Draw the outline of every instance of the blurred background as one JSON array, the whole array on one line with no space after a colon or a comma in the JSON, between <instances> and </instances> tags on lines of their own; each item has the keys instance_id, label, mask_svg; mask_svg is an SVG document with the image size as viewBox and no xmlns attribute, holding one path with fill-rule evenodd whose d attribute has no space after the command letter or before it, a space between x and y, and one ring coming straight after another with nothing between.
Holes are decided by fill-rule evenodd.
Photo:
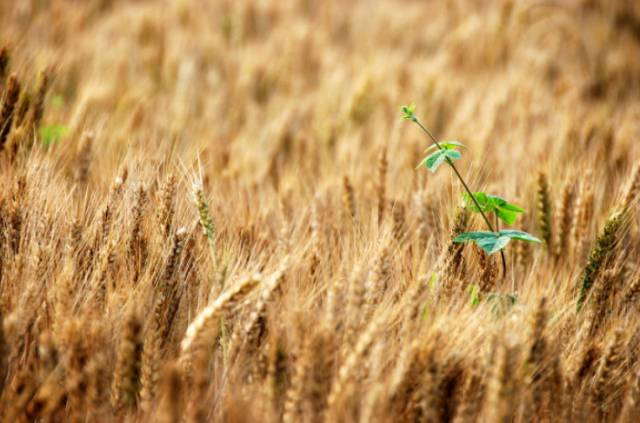
<instances>
[{"instance_id":1,"label":"blurred background","mask_svg":"<svg viewBox=\"0 0 640 423\"><path fill-rule=\"evenodd\" d=\"M506 196L528 182L528 173L542 167L553 173L565 172L560 164L571 158L615 184L618 173L607 172L612 167L627 168L637 151L640 74L640 5L632 0L514 1L309 0L167 1L67 1L26 0L0 2L1 40L12 49L13 70L51 68L53 83L44 124L62 128L69 145L87 128L98 132L98 147L106 172L125 157L143 149L147 160L162 160L169 154L182 154L188 163L198 154L205 169L255 181L271 180L279 191L287 183L327 181L321 177L346 172L362 183L381 148L389 148L390 173L409 190L422 183L413 171L427 142L398 119L400 105L413 102L422 121L443 139L458 139L471 147L476 177L485 180L487 154L496 152L500 165L491 167L492 178L511 180Z\"/></svg>"},{"instance_id":2,"label":"blurred background","mask_svg":"<svg viewBox=\"0 0 640 423\"><path fill-rule=\"evenodd\" d=\"M493 1L341 0L176 0L172 1L78 0L0 0L0 151L0 237L0 321L0 389L6 380L4 421L34 420L41 412L85 421L94 411L121 420L156 421L153 387L167 369L168 381L159 392L172 422L189 410L227 422L265 421L251 416L271 415L273 421L317 421L324 411L346 416L342 421L370 421L379 413L395 423L405 410L405 420L450 421L459 402L469 421L510 421L534 404L540 421L614 421L628 390L628 422L640 421L640 378L634 377L640 342L638 319L640 236L636 205L640 184L640 0ZM462 187L449 171L415 170L430 142L414 124L401 120L401 105L413 103L420 121L442 140L457 140L469 146L456 164L473 190L499 195L528 211L513 226L546 240L545 247L513 242L506 249L508 272L479 248L452 243L452 235L485 227L460 207ZM189 349L205 351L197 377L184 383L173 359L190 355ZM244 283L246 290L261 285L255 303L226 295ZM581 315L574 312L589 291L596 293ZM100 399L112 378L112 405ZM86 379L95 385L85 408ZM141 411L137 408L138 378L141 382ZM518 350L530 356L520 367ZM45 398L53 398L51 409L41 406ZM181 394L190 404L180 408Z\"/></svg>"}]
</instances>

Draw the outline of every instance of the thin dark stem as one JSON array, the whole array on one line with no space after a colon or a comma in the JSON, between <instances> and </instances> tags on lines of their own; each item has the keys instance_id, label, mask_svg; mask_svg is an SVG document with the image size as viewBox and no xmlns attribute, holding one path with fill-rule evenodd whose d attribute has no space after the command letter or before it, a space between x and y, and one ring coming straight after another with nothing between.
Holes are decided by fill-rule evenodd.
<instances>
[{"instance_id":1,"label":"thin dark stem","mask_svg":"<svg viewBox=\"0 0 640 423\"><path fill-rule=\"evenodd\" d=\"M506 277L506 273L507 267L505 254L503 250L500 250L501 257L503 270L504 277ZM494 211L495 221L495 229L498 234L500 230L499 218L498 215Z\"/></svg>"},{"instance_id":2,"label":"thin dark stem","mask_svg":"<svg viewBox=\"0 0 640 423\"><path fill-rule=\"evenodd\" d=\"M496 227L495 229L483 211L479 203L466 183L451 159L447 157L444 158L454 172L481 215L484 221L491 232L498 233L499 229L498 219L496 214ZM439 142L431 132L414 116L413 120L430 138L439 150L443 149ZM507 267L504 252L500 250L501 259L502 259L503 274L506 278Z\"/></svg>"},{"instance_id":3,"label":"thin dark stem","mask_svg":"<svg viewBox=\"0 0 640 423\"><path fill-rule=\"evenodd\" d=\"M474 203L491 232L496 232L496 231L485 214L482 210L480 205L457 169L452 160L447 157L445 159L452 169L462 184L468 194ZM428 135L439 150L443 149L440 144L430 131L419 122L417 118L413 121Z\"/></svg>"}]
</instances>

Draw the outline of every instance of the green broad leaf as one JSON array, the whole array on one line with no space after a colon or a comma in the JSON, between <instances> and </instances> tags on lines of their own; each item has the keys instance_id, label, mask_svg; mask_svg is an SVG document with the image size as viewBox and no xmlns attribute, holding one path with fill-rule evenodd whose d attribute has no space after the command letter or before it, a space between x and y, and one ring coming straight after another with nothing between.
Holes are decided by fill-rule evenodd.
<instances>
[{"instance_id":1,"label":"green broad leaf","mask_svg":"<svg viewBox=\"0 0 640 423\"><path fill-rule=\"evenodd\" d=\"M525 210L513 204L508 203L505 199L497 196L489 196L493 203L495 209L494 211L500 219L509 225L512 225L517 219L518 215L524 212Z\"/></svg>"},{"instance_id":2,"label":"green broad leaf","mask_svg":"<svg viewBox=\"0 0 640 423\"><path fill-rule=\"evenodd\" d=\"M439 144L440 148L446 150L453 150L456 148L467 148L465 145L457 141L443 141L439 142ZM434 144L430 145L425 151L426 152L433 151L434 149L438 149L438 146Z\"/></svg>"},{"instance_id":3,"label":"green broad leaf","mask_svg":"<svg viewBox=\"0 0 640 423\"><path fill-rule=\"evenodd\" d=\"M503 221L508 225L512 225L517 219L519 213L505 210L501 209L496 209L496 213L499 219Z\"/></svg>"},{"instance_id":4,"label":"green broad leaf","mask_svg":"<svg viewBox=\"0 0 640 423\"><path fill-rule=\"evenodd\" d=\"M529 242L541 243L542 241L539 239L526 232L518 230L512 230L506 229L500 231L500 235L503 236L508 237L515 240L519 240Z\"/></svg>"},{"instance_id":5,"label":"green broad leaf","mask_svg":"<svg viewBox=\"0 0 640 423\"><path fill-rule=\"evenodd\" d=\"M437 154L441 152L439 151L425 157L418 165L416 168L417 169L424 166L430 169L429 165L430 166L433 166L435 160L439 158L440 154ZM442 161L444 160L443 158Z\"/></svg>"},{"instance_id":6,"label":"green broad leaf","mask_svg":"<svg viewBox=\"0 0 640 423\"><path fill-rule=\"evenodd\" d=\"M461 159L462 155L460 151L456 150L444 150L446 157L452 160L457 160Z\"/></svg>"},{"instance_id":7,"label":"green broad leaf","mask_svg":"<svg viewBox=\"0 0 640 423\"><path fill-rule=\"evenodd\" d=\"M501 250L503 248L510 242L511 238L491 232L481 231L479 232L471 232L458 235L453 241L457 243L472 241L481 248L489 255Z\"/></svg>"},{"instance_id":8,"label":"green broad leaf","mask_svg":"<svg viewBox=\"0 0 640 423\"><path fill-rule=\"evenodd\" d=\"M403 114L402 119L415 121L416 120L415 113L415 108L416 108L415 104L411 104L409 105L403 105L401 109Z\"/></svg>"},{"instance_id":9,"label":"green broad leaf","mask_svg":"<svg viewBox=\"0 0 640 423\"><path fill-rule=\"evenodd\" d=\"M470 241L474 242L488 254L490 255L502 249L510 242L511 238L497 234L497 233L485 231L481 231L475 232L462 233L452 240L457 243Z\"/></svg>"},{"instance_id":10,"label":"green broad leaf","mask_svg":"<svg viewBox=\"0 0 640 423\"><path fill-rule=\"evenodd\" d=\"M495 233L493 237L482 238L475 241L477 245L483 249L489 256L499 251L505 247L511 240L511 238L504 236L497 236Z\"/></svg>"},{"instance_id":11,"label":"green broad leaf","mask_svg":"<svg viewBox=\"0 0 640 423\"><path fill-rule=\"evenodd\" d=\"M431 172L435 172L441 164L445 162L446 156L446 150L440 150L428 156L425 160L425 165Z\"/></svg>"},{"instance_id":12,"label":"green broad leaf","mask_svg":"<svg viewBox=\"0 0 640 423\"><path fill-rule=\"evenodd\" d=\"M508 203L504 202L507 204L501 205L501 209L502 208L509 211L520 213L524 213L525 211L524 209L518 206Z\"/></svg>"},{"instance_id":13,"label":"green broad leaf","mask_svg":"<svg viewBox=\"0 0 640 423\"><path fill-rule=\"evenodd\" d=\"M469 194L465 193L464 198L466 204L471 211L478 212L495 213L498 217L508 225L512 225L516 220L519 214L523 213L525 210L517 206L509 203L503 198L498 196L487 194L483 192L477 192L472 195L480 206L480 208L478 208Z\"/></svg>"},{"instance_id":14,"label":"green broad leaf","mask_svg":"<svg viewBox=\"0 0 640 423\"><path fill-rule=\"evenodd\" d=\"M453 242L459 243L471 241L475 241L479 239L490 237L495 237L496 235L495 233L487 231L479 231L475 232L467 232L460 234L454 238Z\"/></svg>"},{"instance_id":15,"label":"green broad leaf","mask_svg":"<svg viewBox=\"0 0 640 423\"><path fill-rule=\"evenodd\" d=\"M452 161L457 160L461 158L461 153L456 150L439 150L427 156L418 166L419 167L424 166L432 172L435 172L441 164L445 162L448 159Z\"/></svg>"},{"instance_id":16,"label":"green broad leaf","mask_svg":"<svg viewBox=\"0 0 640 423\"><path fill-rule=\"evenodd\" d=\"M504 198L498 196L492 195L487 195L487 196L491 201L494 205L495 207L515 212L524 212L524 209L521 208L513 204L508 203Z\"/></svg>"},{"instance_id":17,"label":"green broad leaf","mask_svg":"<svg viewBox=\"0 0 640 423\"><path fill-rule=\"evenodd\" d=\"M465 192L463 195L463 198L467 207L474 212L479 212L480 210L484 212L492 212L493 210L492 203L487 194L483 192L477 192L472 194L474 198L480 207L478 207L469 194Z\"/></svg>"},{"instance_id":18,"label":"green broad leaf","mask_svg":"<svg viewBox=\"0 0 640 423\"><path fill-rule=\"evenodd\" d=\"M471 232L463 233L454 238L453 242L459 243L473 241L488 254L490 255L504 248L512 239L530 242L541 242L539 239L525 232L517 230L502 230L498 233L483 231Z\"/></svg>"}]
</instances>

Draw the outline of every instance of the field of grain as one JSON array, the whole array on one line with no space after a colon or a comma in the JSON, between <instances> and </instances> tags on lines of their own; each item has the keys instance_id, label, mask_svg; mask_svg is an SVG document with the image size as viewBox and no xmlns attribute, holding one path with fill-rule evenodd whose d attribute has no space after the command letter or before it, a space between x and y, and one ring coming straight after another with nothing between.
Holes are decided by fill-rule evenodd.
<instances>
[{"instance_id":1,"label":"field of grain","mask_svg":"<svg viewBox=\"0 0 640 423\"><path fill-rule=\"evenodd\" d=\"M640 422L640 3L634 0L450 0L442 1L392 0L138 0L4 0L0 2L0 416L1 422L615 422ZM468 146L456 166L473 189L499 195L527 210L512 227L535 234L543 243L511 242L504 251L506 264L474 245L451 242L464 231L485 229L483 220L462 202L463 187L445 164L435 174L417 166L431 142L415 123L401 119L401 106L414 102L420 121L440 139L461 141Z\"/></svg>"}]
</instances>

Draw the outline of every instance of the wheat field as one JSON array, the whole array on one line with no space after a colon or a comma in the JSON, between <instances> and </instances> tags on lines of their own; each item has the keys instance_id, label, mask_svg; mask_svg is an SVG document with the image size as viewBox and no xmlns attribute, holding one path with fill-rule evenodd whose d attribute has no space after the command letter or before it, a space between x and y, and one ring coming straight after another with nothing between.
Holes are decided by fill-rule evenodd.
<instances>
[{"instance_id":1,"label":"wheat field","mask_svg":"<svg viewBox=\"0 0 640 423\"><path fill-rule=\"evenodd\" d=\"M480 1L356 0L139 0L0 0L0 410L1 422L640 422L640 212L640 4L633 0ZM430 142L416 126L401 119L400 107L412 101L422 122L441 139L460 140L468 146L457 166L474 188L504 196L527 210L515 225L545 241L540 244L510 243L505 250L506 266L474 245L451 242L460 232L483 229L483 221L462 202L463 187L449 170L415 169Z\"/></svg>"}]
</instances>

